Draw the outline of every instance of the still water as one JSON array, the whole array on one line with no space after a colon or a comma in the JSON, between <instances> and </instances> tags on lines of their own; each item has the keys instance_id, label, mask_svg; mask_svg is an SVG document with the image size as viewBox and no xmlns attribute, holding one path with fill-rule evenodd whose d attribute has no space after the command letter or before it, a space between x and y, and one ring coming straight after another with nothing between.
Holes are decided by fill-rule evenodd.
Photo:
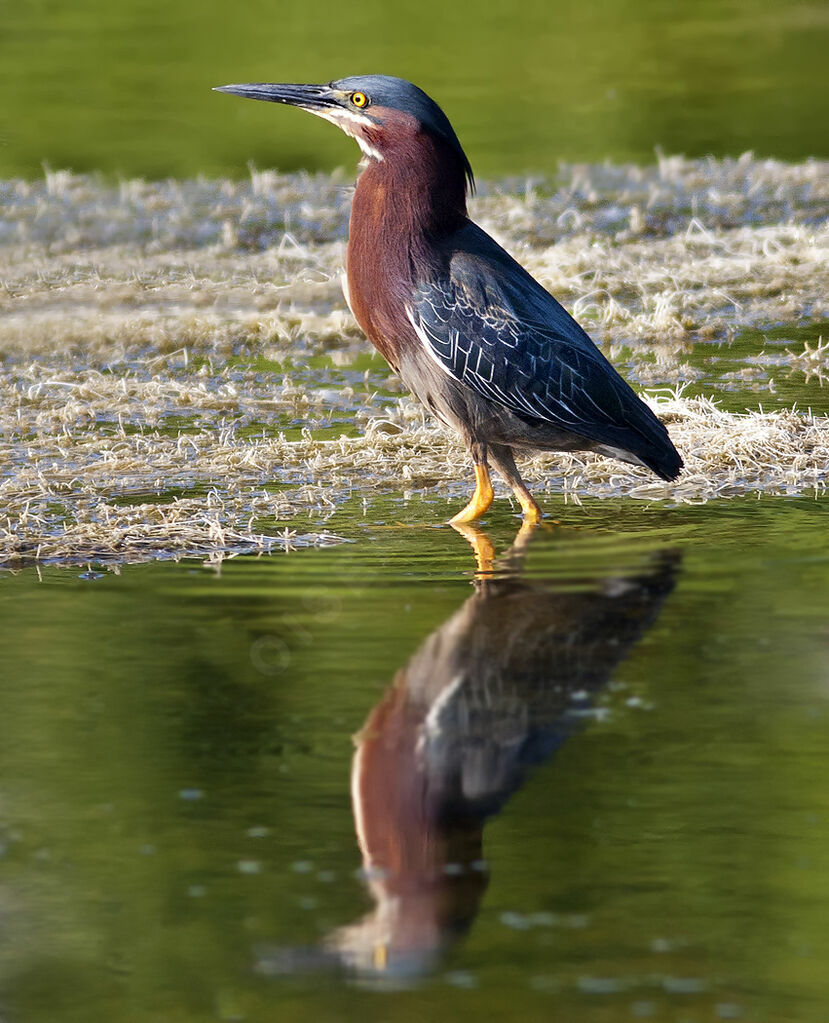
<instances>
[{"instance_id":1,"label":"still water","mask_svg":"<svg viewBox=\"0 0 829 1023\"><path fill-rule=\"evenodd\" d=\"M829 1003L829 802L825 780L829 772L829 571L825 500L754 499L678 508L609 500L561 510L562 525L515 536L518 522L503 508L477 536L434 525L447 515L443 502L390 497L338 510L328 525L353 541L337 548L226 562L219 570L193 562L126 567L117 575L53 569L0 575L3 667L0 689L0 998L5 1018L33 1023L166 1020L515 1020L824 1021Z\"/></svg>"}]
</instances>

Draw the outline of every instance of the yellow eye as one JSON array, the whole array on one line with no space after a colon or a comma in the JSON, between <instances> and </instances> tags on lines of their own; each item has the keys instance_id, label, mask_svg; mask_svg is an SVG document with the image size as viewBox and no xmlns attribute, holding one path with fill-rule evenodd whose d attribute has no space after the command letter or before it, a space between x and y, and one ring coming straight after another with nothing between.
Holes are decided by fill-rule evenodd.
<instances>
[{"instance_id":1,"label":"yellow eye","mask_svg":"<svg viewBox=\"0 0 829 1023\"><path fill-rule=\"evenodd\" d=\"M369 101L367 96L362 92L353 92L350 98L353 105L359 108L367 106Z\"/></svg>"}]
</instances>

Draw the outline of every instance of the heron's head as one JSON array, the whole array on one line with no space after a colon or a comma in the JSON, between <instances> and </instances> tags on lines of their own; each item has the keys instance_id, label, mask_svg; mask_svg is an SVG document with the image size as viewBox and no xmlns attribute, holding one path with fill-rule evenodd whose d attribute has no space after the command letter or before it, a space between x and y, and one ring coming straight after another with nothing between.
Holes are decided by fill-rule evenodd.
<instances>
[{"instance_id":1,"label":"heron's head","mask_svg":"<svg viewBox=\"0 0 829 1023\"><path fill-rule=\"evenodd\" d=\"M332 122L357 141L368 160L393 159L395 155L410 152L410 140L424 133L442 142L445 149L457 158L471 188L473 181L471 166L448 119L439 106L423 91L408 81L386 75L365 75L348 77L322 85L257 83L221 86L215 90L250 98L296 106Z\"/></svg>"}]
</instances>

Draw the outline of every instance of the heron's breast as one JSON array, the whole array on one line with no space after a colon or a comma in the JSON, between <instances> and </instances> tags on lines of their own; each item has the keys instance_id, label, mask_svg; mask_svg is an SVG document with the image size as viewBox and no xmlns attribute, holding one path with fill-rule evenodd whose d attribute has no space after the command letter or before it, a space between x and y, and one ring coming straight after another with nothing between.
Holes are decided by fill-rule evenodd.
<instances>
[{"instance_id":1,"label":"heron's breast","mask_svg":"<svg viewBox=\"0 0 829 1023\"><path fill-rule=\"evenodd\" d=\"M346 299L352 312L362 329L392 367L398 369L401 351L413 343L413 332L404 310L413 290L409 279L411 272L411 256L406 234L389 225L387 202L381 185L355 197L347 255Z\"/></svg>"}]
</instances>

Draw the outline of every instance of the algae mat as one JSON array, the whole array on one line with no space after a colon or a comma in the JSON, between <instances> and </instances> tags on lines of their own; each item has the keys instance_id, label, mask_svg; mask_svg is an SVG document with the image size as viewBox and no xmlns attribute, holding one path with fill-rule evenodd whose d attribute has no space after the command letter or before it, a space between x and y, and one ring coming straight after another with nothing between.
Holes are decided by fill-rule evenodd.
<instances>
[{"instance_id":1,"label":"algae mat","mask_svg":"<svg viewBox=\"0 0 829 1023\"><path fill-rule=\"evenodd\" d=\"M346 178L251 171L250 181L121 181L49 171L43 181L0 182L0 354L4 363L0 385L0 563L11 566L29 561L117 563L197 554L209 557L340 542L324 525L330 513L353 495L379 491L461 501L467 482L459 479L462 449L405 396L346 311L339 288L351 192ZM829 259L829 165L816 160L794 165L745 157L735 160L661 158L655 166L563 166L557 178L483 184L471 212L579 318L632 383L647 389L687 462L676 484L656 482L647 472L594 456L545 455L527 463L526 474L550 511L588 496L625 496L675 504L747 494L823 493L829 464L829 426L821 386L829 373L827 267Z\"/></svg>"}]
</instances>

